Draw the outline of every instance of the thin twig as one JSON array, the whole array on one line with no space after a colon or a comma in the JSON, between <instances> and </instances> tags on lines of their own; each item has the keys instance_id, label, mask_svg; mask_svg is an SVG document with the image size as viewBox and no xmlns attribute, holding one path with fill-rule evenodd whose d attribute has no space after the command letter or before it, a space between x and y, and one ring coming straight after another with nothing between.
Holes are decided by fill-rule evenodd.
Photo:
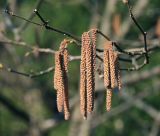
<instances>
[{"instance_id":1,"label":"thin twig","mask_svg":"<svg viewBox=\"0 0 160 136\"><path fill-rule=\"evenodd\" d=\"M44 19L40 14L36 8L34 11L37 16L39 17L42 22L44 27L49 30L51 30L56 32L67 36L79 42L81 42L80 38L78 38L75 36L67 32L54 28L48 25L48 21L45 21Z\"/></svg>"},{"instance_id":2,"label":"thin twig","mask_svg":"<svg viewBox=\"0 0 160 136\"><path fill-rule=\"evenodd\" d=\"M26 29L29 24L27 21L23 23L22 24L19 28L18 31L20 33L24 30ZM35 8L38 9L39 9L42 4L44 0L38 0L35 5ZM28 20L32 20L34 17L36 15L32 12L28 18Z\"/></svg>"},{"instance_id":3,"label":"thin twig","mask_svg":"<svg viewBox=\"0 0 160 136\"><path fill-rule=\"evenodd\" d=\"M149 59L147 45L147 34L143 29L134 16L132 12L132 9L130 5L129 0L127 4L127 5L130 15L131 18L135 24L142 34L144 38L144 43L145 57L144 64L148 64L149 63Z\"/></svg>"},{"instance_id":4,"label":"thin twig","mask_svg":"<svg viewBox=\"0 0 160 136\"><path fill-rule=\"evenodd\" d=\"M54 70L54 66L48 68L42 71L34 73L28 73L20 72L9 67L4 66L1 64L2 65L1 69L2 69L9 72L20 75L31 78L35 78L49 73L53 71Z\"/></svg>"}]
</instances>

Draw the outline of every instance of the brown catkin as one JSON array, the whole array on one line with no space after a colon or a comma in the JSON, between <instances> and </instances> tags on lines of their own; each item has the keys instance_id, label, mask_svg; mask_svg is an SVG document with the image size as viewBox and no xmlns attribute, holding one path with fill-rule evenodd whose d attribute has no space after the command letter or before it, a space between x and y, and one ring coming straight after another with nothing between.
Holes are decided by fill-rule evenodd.
<instances>
[{"instance_id":1,"label":"brown catkin","mask_svg":"<svg viewBox=\"0 0 160 136\"><path fill-rule=\"evenodd\" d=\"M109 65L110 69L110 76L111 84L111 88L115 88L116 86L116 75L115 71L116 73L115 64L114 54L113 50L110 50L109 53L109 59L110 67Z\"/></svg>"},{"instance_id":2,"label":"brown catkin","mask_svg":"<svg viewBox=\"0 0 160 136\"><path fill-rule=\"evenodd\" d=\"M54 85L54 89L57 90L57 76L58 78L57 73L57 61L58 63L57 59L58 61L58 56L56 52L55 54L55 65L54 74L53 83Z\"/></svg>"},{"instance_id":3,"label":"brown catkin","mask_svg":"<svg viewBox=\"0 0 160 136\"><path fill-rule=\"evenodd\" d=\"M111 107L112 99L112 89L107 89L106 92L106 110L109 111L110 111Z\"/></svg>"},{"instance_id":4,"label":"brown catkin","mask_svg":"<svg viewBox=\"0 0 160 136\"><path fill-rule=\"evenodd\" d=\"M115 60L116 72L117 85L119 90L121 89L122 84L121 79L120 66L118 58L119 58L117 53L115 51L114 56Z\"/></svg>"},{"instance_id":5,"label":"brown catkin","mask_svg":"<svg viewBox=\"0 0 160 136\"><path fill-rule=\"evenodd\" d=\"M67 72L66 71L64 71L64 85L65 85L65 88L64 88L64 118L65 118L65 120L68 120L70 116L70 112L69 112L69 99L68 99L68 76L67 76ZM65 56L64 56L64 60L65 60ZM64 66L66 66L64 65ZM64 64L65 64L65 63Z\"/></svg>"},{"instance_id":6,"label":"brown catkin","mask_svg":"<svg viewBox=\"0 0 160 136\"><path fill-rule=\"evenodd\" d=\"M90 113L93 111L94 105L94 100L95 84L95 78L96 62L96 39L97 29L91 29L88 33L86 39L87 37L88 44L86 46L86 64L87 74L86 72L87 76L87 112Z\"/></svg>"},{"instance_id":7,"label":"brown catkin","mask_svg":"<svg viewBox=\"0 0 160 136\"><path fill-rule=\"evenodd\" d=\"M65 79L64 82L65 86L64 95L64 110L65 120L68 120L70 116L69 107L69 101L68 96L69 98L68 93L68 75L67 77L68 71L68 65L69 59L68 50L65 49L63 53L64 63L64 70L65 68L64 79Z\"/></svg>"},{"instance_id":8,"label":"brown catkin","mask_svg":"<svg viewBox=\"0 0 160 136\"><path fill-rule=\"evenodd\" d=\"M93 97L94 93L95 86L94 75L94 68L93 63L94 65L93 58L93 45L91 43L90 37L88 32L87 34L86 37L86 46L85 44L86 50L86 68L87 72L86 70L87 86L87 112L90 113L93 111L94 101L94 95Z\"/></svg>"},{"instance_id":9,"label":"brown catkin","mask_svg":"<svg viewBox=\"0 0 160 136\"><path fill-rule=\"evenodd\" d=\"M63 78L64 90L63 94L64 94L63 98L64 96L64 116L65 120L68 120L70 116L69 107L68 91L68 75L67 77L68 71L69 55L68 53L67 46L69 42L70 41L65 39L61 42L60 47L60 49L62 57L61 64L61 68L63 72Z\"/></svg>"},{"instance_id":10,"label":"brown catkin","mask_svg":"<svg viewBox=\"0 0 160 136\"><path fill-rule=\"evenodd\" d=\"M112 51L112 42L111 41L107 41L107 43L103 46L105 46L104 49L104 54L103 58L104 64L104 85L107 89L109 87L110 88L111 87L111 83L110 70L110 62L109 51Z\"/></svg>"},{"instance_id":11,"label":"brown catkin","mask_svg":"<svg viewBox=\"0 0 160 136\"><path fill-rule=\"evenodd\" d=\"M68 68L69 60L69 54L67 49L64 49L63 53L64 63L65 71L68 72Z\"/></svg>"},{"instance_id":12,"label":"brown catkin","mask_svg":"<svg viewBox=\"0 0 160 136\"><path fill-rule=\"evenodd\" d=\"M92 52L93 64L93 69L95 73L96 67L96 47L97 33L97 29L91 29L89 32L89 34L92 46L92 50L93 54Z\"/></svg>"},{"instance_id":13,"label":"brown catkin","mask_svg":"<svg viewBox=\"0 0 160 136\"><path fill-rule=\"evenodd\" d=\"M80 72L80 107L81 113L83 116L85 120L87 116L87 107L86 92L86 55L85 51L86 52L85 50L86 46L85 48L86 42L86 34L88 33L84 32L82 35L82 39L81 37L82 41L81 54Z\"/></svg>"},{"instance_id":14,"label":"brown catkin","mask_svg":"<svg viewBox=\"0 0 160 136\"><path fill-rule=\"evenodd\" d=\"M57 90L57 108L59 112L62 112L63 108L64 96L63 92L64 94L64 90L65 86L64 88L63 77L63 71L61 67L61 63L62 57L60 53L60 51L58 51L55 53L55 57L56 73L55 71L56 75L54 76L56 76L54 80L55 80L56 87L55 87Z\"/></svg>"}]
</instances>

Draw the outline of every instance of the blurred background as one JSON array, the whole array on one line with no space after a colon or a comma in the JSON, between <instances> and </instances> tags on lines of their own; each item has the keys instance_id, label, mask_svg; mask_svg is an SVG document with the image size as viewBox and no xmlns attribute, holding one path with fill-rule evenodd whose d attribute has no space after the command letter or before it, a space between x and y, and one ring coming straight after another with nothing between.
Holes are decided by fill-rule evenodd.
<instances>
[{"instance_id":1,"label":"blurred background","mask_svg":"<svg viewBox=\"0 0 160 136\"><path fill-rule=\"evenodd\" d=\"M123 87L120 93L115 90L113 94L112 109L109 113L105 111L105 89L103 85L103 81L97 74L96 79L96 83L95 106L93 114L89 116L87 120L83 120L79 110L79 60L71 61L69 65L69 91L71 115L70 120L65 121L62 113L58 113L56 106L56 93L53 87L53 72L33 78L33 79L4 70L0 68L0 135L4 136L91 136L160 136L160 57L159 53L160 49L160 0L129 0L133 8L133 12L138 21L147 33L148 47L154 49L149 53L150 63L140 70L131 72L125 71L121 71ZM36 7L43 17L48 20L50 25L73 34L79 38L84 31L88 31L91 28L98 28L105 34L110 37L113 41L117 41L123 49L139 48L143 47L143 37L131 19L126 5L120 0L0 0L0 64L9 68L26 73L34 73L45 70L54 65L54 59L53 54L47 53L41 53L34 48L34 51L22 45L25 44L32 47L43 48L49 48L54 50L58 50L59 45L65 36L55 32L46 30L43 28L14 17L11 17L2 11L7 8L11 10L16 14L34 21L41 23L39 19L33 12ZM80 55L80 48L74 45L69 46L69 51L71 55L76 56ZM106 40L98 35L97 44L97 48L102 48ZM132 64L125 62L121 62L120 65L123 68L128 68ZM122 55L123 58L128 59L128 55ZM97 67L101 67L100 62L97 62ZM136 63L142 63L141 59Z\"/></svg>"}]
</instances>

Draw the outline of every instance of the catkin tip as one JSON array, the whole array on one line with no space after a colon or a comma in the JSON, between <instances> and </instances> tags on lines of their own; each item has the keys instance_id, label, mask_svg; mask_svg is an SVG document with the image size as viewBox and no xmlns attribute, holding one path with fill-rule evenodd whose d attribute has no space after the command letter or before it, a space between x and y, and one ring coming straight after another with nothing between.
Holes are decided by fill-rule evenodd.
<instances>
[{"instance_id":1,"label":"catkin tip","mask_svg":"<svg viewBox=\"0 0 160 136\"><path fill-rule=\"evenodd\" d=\"M112 100L112 89L107 89L106 92L106 110L109 111L111 110Z\"/></svg>"}]
</instances>

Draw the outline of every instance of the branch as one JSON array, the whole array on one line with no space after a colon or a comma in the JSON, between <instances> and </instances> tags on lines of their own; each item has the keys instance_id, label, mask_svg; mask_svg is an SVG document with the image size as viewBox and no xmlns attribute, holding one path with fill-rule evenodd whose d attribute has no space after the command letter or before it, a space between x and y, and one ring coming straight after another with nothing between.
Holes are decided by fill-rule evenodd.
<instances>
[{"instance_id":1,"label":"branch","mask_svg":"<svg viewBox=\"0 0 160 136\"><path fill-rule=\"evenodd\" d=\"M46 69L42 71L34 73L28 73L20 72L9 67L7 67L0 63L0 71L1 69L6 71L9 72L20 75L31 78L35 78L49 73L53 71L54 69L54 67L53 66Z\"/></svg>"},{"instance_id":2,"label":"branch","mask_svg":"<svg viewBox=\"0 0 160 136\"><path fill-rule=\"evenodd\" d=\"M18 32L20 33L24 30L26 29L29 24L27 21L25 22L19 27ZM39 9L42 4L44 0L38 0L35 6L36 9ZM28 18L28 20L32 20L34 18L35 14L33 13L32 12Z\"/></svg>"},{"instance_id":3,"label":"branch","mask_svg":"<svg viewBox=\"0 0 160 136\"><path fill-rule=\"evenodd\" d=\"M132 9L128 0L127 5L128 9L130 14L130 16L134 23L140 31L142 34L144 38L144 46L145 56L144 65L149 63L149 59L147 47L147 34L143 29L134 16L132 12Z\"/></svg>"}]
</instances>

